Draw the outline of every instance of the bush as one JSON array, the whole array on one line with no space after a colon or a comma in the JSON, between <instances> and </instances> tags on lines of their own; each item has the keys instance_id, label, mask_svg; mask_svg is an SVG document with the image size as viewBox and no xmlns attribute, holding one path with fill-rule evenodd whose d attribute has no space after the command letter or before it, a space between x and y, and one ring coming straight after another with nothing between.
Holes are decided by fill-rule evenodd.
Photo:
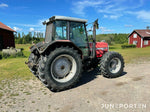
<instances>
[{"instance_id":1,"label":"bush","mask_svg":"<svg viewBox=\"0 0 150 112\"><path fill-rule=\"evenodd\" d=\"M124 44L120 46L123 48L121 49L130 48L136 48L136 45L132 44Z\"/></svg>"},{"instance_id":2,"label":"bush","mask_svg":"<svg viewBox=\"0 0 150 112\"><path fill-rule=\"evenodd\" d=\"M7 53L6 51L4 52L0 52L0 59L5 58L12 58L21 57L25 57L25 55L23 53L23 49L20 49L19 53L18 51L16 52L14 52L9 49L8 49ZM9 52L9 50L10 50L10 51Z\"/></svg>"},{"instance_id":3,"label":"bush","mask_svg":"<svg viewBox=\"0 0 150 112\"><path fill-rule=\"evenodd\" d=\"M2 52L0 50L0 61L2 58Z\"/></svg>"},{"instance_id":4,"label":"bush","mask_svg":"<svg viewBox=\"0 0 150 112\"><path fill-rule=\"evenodd\" d=\"M21 57L25 57L23 53L24 52L17 52L19 53L12 54L2 53L2 58L12 58Z\"/></svg>"},{"instance_id":5,"label":"bush","mask_svg":"<svg viewBox=\"0 0 150 112\"><path fill-rule=\"evenodd\" d=\"M10 55L6 53L2 53L2 58L8 58Z\"/></svg>"},{"instance_id":6,"label":"bush","mask_svg":"<svg viewBox=\"0 0 150 112\"><path fill-rule=\"evenodd\" d=\"M123 44L128 42L128 35L130 34L122 34L124 33L120 34L115 34L117 33L113 34L100 34L96 35L96 39L97 41L106 40L106 41L109 45L118 44Z\"/></svg>"}]
</instances>

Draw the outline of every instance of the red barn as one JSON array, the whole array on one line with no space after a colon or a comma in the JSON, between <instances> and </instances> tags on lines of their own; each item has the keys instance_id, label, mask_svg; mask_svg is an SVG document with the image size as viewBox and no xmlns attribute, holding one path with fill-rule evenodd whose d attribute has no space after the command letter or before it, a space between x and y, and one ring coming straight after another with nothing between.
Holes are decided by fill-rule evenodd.
<instances>
[{"instance_id":1,"label":"red barn","mask_svg":"<svg viewBox=\"0 0 150 112\"><path fill-rule=\"evenodd\" d=\"M0 22L0 50L5 49L8 47L15 47L15 45L14 34L13 34L15 31L9 27L4 24Z\"/></svg>"},{"instance_id":2,"label":"red barn","mask_svg":"<svg viewBox=\"0 0 150 112\"><path fill-rule=\"evenodd\" d=\"M145 47L150 46L150 29L146 29L144 30L135 30L128 36L128 40L129 44L135 44L138 48L142 48Z\"/></svg>"}]
</instances>

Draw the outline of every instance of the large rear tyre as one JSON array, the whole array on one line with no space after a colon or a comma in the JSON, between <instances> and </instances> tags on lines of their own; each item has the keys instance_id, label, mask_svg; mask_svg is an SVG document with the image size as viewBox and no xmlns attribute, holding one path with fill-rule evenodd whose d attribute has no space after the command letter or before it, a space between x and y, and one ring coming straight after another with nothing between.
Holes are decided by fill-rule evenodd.
<instances>
[{"instance_id":1,"label":"large rear tyre","mask_svg":"<svg viewBox=\"0 0 150 112\"><path fill-rule=\"evenodd\" d=\"M124 60L123 58L119 53L115 52L109 52L105 53L102 57L100 64L100 68L101 74L105 77L109 78L113 78L121 76L123 72L124 64Z\"/></svg>"},{"instance_id":2,"label":"large rear tyre","mask_svg":"<svg viewBox=\"0 0 150 112\"><path fill-rule=\"evenodd\" d=\"M79 79L81 75L82 65L81 57L80 56L77 52L77 51L72 48L66 47L60 47L62 48L57 48L53 51L52 51L48 57L42 57L39 64L39 70L38 68L39 73L39 77L44 84L52 91L61 91L70 88L74 85L76 84Z\"/></svg>"},{"instance_id":3,"label":"large rear tyre","mask_svg":"<svg viewBox=\"0 0 150 112\"><path fill-rule=\"evenodd\" d=\"M36 63L37 63L36 58L37 58L35 54L33 53L31 53L29 57L28 62L33 64ZM38 78L37 68L34 66L33 66L29 68L32 73Z\"/></svg>"}]
</instances>

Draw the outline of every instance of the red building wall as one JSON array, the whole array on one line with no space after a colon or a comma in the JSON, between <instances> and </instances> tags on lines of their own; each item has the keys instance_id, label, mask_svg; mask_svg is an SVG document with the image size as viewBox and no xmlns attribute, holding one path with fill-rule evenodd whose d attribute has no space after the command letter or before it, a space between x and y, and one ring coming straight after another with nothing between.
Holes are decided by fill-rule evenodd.
<instances>
[{"instance_id":1,"label":"red building wall","mask_svg":"<svg viewBox=\"0 0 150 112\"><path fill-rule=\"evenodd\" d=\"M3 49L6 49L8 47L15 47L15 43L14 36L13 32L6 30L0 29L0 34L3 39L2 38L3 42Z\"/></svg>"},{"instance_id":2,"label":"red building wall","mask_svg":"<svg viewBox=\"0 0 150 112\"><path fill-rule=\"evenodd\" d=\"M133 41L137 41L137 47L140 48L141 48L141 38L136 32L134 32L130 35L129 40L129 44L133 44ZM137 34L137 38L135 38L133 37L135 33L136 34Z\"/></svg>"},{"instance_id":3,"label":"red building wall","mask_svg":"<svg viewBox=\"0 0 150 112\"><path fill-rule=\"evenodd\" d=\"M145 47L150 46L150 40L148 40L148 45L144 45L144 42L145 38L143 41L143 47Z\"/></svg>"}]
</instances>

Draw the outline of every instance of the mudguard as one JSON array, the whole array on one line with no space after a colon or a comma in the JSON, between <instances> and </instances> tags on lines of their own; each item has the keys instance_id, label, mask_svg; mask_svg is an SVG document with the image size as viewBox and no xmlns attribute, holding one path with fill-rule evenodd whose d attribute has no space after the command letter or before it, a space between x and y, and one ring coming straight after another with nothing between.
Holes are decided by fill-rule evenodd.
<instances>
[{"instance_id":1,"label":"mudguard","mask_svg":"<svg viewBox=\"0 0 150 112\"><path fill-rule=\"evenodd\" d=\"M73 47L77 50L78 50L78 51L81 55L82 57L82 52L80 48L77 47L74 43L69 40L58 40L51 42L47 43L43 42L40 42L32 46L31 45L30 51L33 52L36 50L40 53L38 54L41 54L45 52L48 48L53 47L56 45L60 46L63 45L68 46L66 45Z\"/></svg>"}]
</instances>

